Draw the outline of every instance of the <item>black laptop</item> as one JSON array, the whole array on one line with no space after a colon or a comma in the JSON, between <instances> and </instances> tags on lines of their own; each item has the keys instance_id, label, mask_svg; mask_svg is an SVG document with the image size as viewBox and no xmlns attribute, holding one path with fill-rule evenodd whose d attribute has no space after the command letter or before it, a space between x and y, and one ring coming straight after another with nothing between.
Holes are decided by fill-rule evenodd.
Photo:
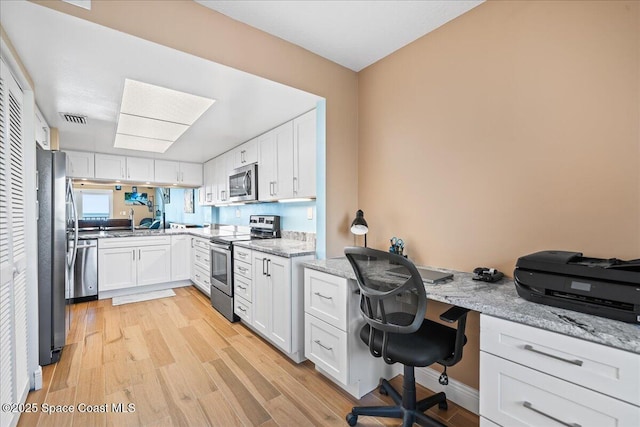
<instances>
[{"instance_id":1,"label":"black laptop","mask_svg":"<svg viewBox=\"0 0 640 427\"><path fill-rule=\"evenodd\" d=\"M433 284L440 283L449 280L453 278L453 274L449 273L431 270L419 267L416 267L418 271L421 276L424 283L428 283ZM388 274L408 279L410 276L408 269L404 267L398 267L386 271Z\"/></svg>"}]
</instances>

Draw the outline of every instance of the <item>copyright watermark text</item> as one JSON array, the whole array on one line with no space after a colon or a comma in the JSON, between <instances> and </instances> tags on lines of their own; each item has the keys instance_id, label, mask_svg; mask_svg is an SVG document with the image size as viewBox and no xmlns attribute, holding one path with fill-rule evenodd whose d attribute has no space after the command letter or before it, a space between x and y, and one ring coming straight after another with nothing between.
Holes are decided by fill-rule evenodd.
<instances>
[{"instance_id":1,"label":"copyright watermark text","mask_svg":"<svg viewBox=\"0 0 640 427\"><path fill-rule=\"evenodd\" d=\"M48 414L59 413L72 413L76 412L83 413L131 413L136 411L135 403L117 403L89 404L81 402L73 405L54 405L46 403L39 404L37 403L3 403L1 406L1 411L7 413L44 413Z\"/></svg>"}]
</instances>

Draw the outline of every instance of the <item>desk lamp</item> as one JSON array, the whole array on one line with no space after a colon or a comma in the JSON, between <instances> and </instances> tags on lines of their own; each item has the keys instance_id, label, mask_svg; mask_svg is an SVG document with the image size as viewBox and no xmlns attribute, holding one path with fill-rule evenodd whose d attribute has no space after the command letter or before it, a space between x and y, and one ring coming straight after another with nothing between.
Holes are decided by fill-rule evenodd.
<instances>
[{"instance_id":1,"label":"desk lamp","mask_svg":"<svg viewBox=\"0 0 640 427\"><path fill-rule=\"evenodd\" d=\"M355 235L364 235L364 247L367 247L367 239L366 235L368 231L368 225L364 217L362 209L356 212L356 217L353 221L350 228L351 232Z\"/></svg>"}]
</instances>

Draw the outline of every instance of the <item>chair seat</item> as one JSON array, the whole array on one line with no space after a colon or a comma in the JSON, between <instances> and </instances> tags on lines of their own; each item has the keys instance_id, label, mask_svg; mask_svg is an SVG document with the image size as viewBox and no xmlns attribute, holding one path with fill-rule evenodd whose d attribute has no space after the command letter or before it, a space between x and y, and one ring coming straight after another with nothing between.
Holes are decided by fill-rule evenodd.
<instances>
[{"instance_id":1,"label":"chair seat","mask_svg":"<svg viewBox=\"0 0 640 427\"><path fill-rule=\"evenodd\" d=\"M391 359L393 363L400 363L404 365L420 367L428 366L440 360L446 359L454 353L455 347L456 330L425 318L418 331L408 334L389 333L387 349L387 357ZM386 315L389 323L410 324L414 316L403 313L392 313ZM381 331L375 330L373 347L376 352L380 352L382 348L383 335ZM367 323L360 331L360 337L367 347L369 343L370 327Z\"/></svg>"}]
</instances>

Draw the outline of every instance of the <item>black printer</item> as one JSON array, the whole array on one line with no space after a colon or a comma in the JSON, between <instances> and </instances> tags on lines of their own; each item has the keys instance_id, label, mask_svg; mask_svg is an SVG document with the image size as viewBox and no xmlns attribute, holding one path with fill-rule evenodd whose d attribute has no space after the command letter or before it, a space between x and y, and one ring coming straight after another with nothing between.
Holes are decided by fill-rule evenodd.
<instances>
[{"instance_id":1,"label":"black printer","mask_svg":"<svg viewBox=\"0 0 640 427\"><path fill-rule=\"evenodd\" d=\"M529 301L633 323L640 323L640 259L628 261L582 257L583 253L563 251L543 251L520 257L517 262L514 274L514 282L519 295Z\"/></svg>"}]
</instances>

